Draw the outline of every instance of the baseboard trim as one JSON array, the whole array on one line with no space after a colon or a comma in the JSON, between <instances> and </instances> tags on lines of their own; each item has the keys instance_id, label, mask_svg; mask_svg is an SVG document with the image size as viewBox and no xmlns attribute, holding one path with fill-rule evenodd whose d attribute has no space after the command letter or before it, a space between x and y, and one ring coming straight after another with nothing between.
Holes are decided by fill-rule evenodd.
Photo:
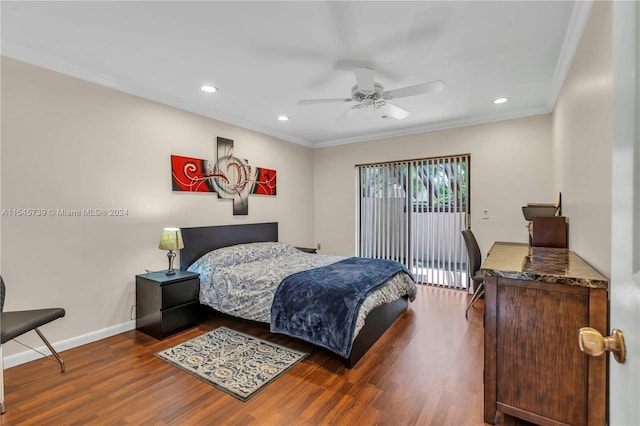
<instances>
[{"instance_id":1,"label":"baseboard trim","mask_svg":"<svg viewBox=\"0 0 640 426\"><path fill-rule=\"evenodd\" d=\"M56 351L60 352L80 346L109 337L128 331L135 329L135 319L121 324L99 330L53 343L52 345ZM4 358L4 367L5 369L44 357L40 354L31 350L24 351ZM51 353L44 345L35 349L45 354L50 355Z\"/></svg>"}]
</instances>

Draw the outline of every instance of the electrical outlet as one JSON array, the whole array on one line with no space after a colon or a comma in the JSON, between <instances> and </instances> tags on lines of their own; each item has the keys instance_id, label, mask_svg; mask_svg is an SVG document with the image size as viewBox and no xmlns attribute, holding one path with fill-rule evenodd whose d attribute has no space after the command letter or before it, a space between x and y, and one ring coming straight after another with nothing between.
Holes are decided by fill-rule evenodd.
<instances>
[{"instance_id":1,"label":"electrical outlet","mask_svg":"<svg viewBox=\"0 0 640 426\"><path fill-rule=\"evenodd\" d=\"M317 243L317 250L321 250L321 243Z\"/></svg>"}]
</instances>

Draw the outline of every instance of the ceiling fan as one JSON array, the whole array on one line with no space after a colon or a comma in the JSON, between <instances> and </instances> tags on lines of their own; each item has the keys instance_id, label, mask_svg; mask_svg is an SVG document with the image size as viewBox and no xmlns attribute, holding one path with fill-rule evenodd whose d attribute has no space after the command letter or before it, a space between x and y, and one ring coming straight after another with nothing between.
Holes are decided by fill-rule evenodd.
<instances>
[{"instance_id":1,"label":"ceiling fan","mask_svg":"<svg viewBox=\"0 0 640 426\"><path fill-rule=\"evenodd\" d=\"M436 81L385 91L383 85L375 81L374 70L367 68L356 68L354 71L356 80L356 84L351 88L351 98L314 99L298 101L298 105L305 105L325 103L344 102L360 102L350 108L356 110L371 107L375 109L385 108L386 115L395 119L400 120L404 119L410 115L410 112L387 101L394 99L424 94L440 92L444 89L444 83L441 81Z\"/></svg>"}]
</instances>

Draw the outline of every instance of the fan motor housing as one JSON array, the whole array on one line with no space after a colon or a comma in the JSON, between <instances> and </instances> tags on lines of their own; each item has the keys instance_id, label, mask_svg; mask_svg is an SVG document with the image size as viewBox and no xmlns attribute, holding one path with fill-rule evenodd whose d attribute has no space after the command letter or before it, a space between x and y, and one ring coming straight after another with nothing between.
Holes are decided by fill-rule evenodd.
<instances>
[{"instance_id":1,"label":"fan motor housing","mask_svg":"<svg viewBox=\"0 0 640 426\"><path fill-rule=\"evenodd\" d=\"M360 102L366 99L370 99L374 101L382 98L382 93L384 88L382 84L375 82L373 91L366 91L359 89L358 85L354 85L351 90L353 100Z\"/></svg>"}]
</instances>

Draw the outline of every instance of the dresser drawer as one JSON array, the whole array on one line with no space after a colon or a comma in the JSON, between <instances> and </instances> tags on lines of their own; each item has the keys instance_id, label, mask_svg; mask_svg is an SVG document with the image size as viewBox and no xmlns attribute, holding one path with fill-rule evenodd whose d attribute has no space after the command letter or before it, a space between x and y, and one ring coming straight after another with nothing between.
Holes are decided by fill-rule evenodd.
<instances>
[{"instance_id":1,"label":"dresser drawer","mask_svg":"<svg viewBox=\"0 0 640 426\"><path fill-rule=\"evenodd\" d=\"M190 280L182 281L174 283L166 284L162 286L162 298L161 309L166 309L187 303L195 301L197 302L199 298L199 288L200 284L199 279L192 279Z\"/></svg>"},{"instance_id":2,"label":"dresser drawer","mask_svg":"<svg viewBox=\"0 0 640 426\"><path fill-rule=\"evenodd\" d=\"M196 301L161 311L161 334L164 336L178 330L199 323L199 302Z\"/></svg>"}]
</instances>

